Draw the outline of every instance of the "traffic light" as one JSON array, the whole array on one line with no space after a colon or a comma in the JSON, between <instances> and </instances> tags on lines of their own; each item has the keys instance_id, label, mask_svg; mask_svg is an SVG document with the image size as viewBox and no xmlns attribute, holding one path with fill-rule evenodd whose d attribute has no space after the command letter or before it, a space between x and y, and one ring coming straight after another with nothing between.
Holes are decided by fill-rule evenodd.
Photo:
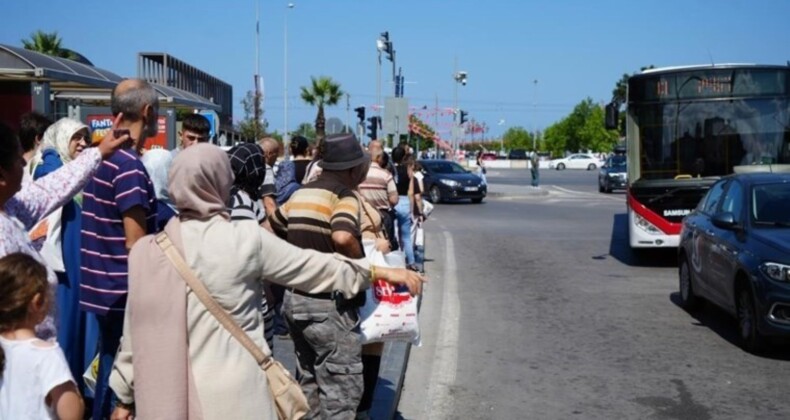
<instances>
[{"instance_id":1,"label":"traffic light","mask_svg":"<svg viewBox=\"0 0 790 420\"><path fill-rule=\"evenodd\" d=\"M368 118L367 134L371 140L375 140L378 138L377 133L380 123L380 117L374 116Z\"/></svg>"},{"instance_id":2,"label":"traffic light","mask_svg":"<svg viewBox=\"0 0 790 420\"><path fill-rule=\"evenodd\" d=\"M463 110L459 110L459 125L463 125L467 120L468 113L467 112Z\"/></svg>"},{"instance_id":3,"label":"traffic light","mask_svg":"<svg viewBox=\"0 0 790 420\"><path fill-rule=\"evenodd\" d=\"M364 124L365 116L365 107L358 107L353 110L356 112L356 113L359 120L359 124Z\"/></svg>"}]
</instances>

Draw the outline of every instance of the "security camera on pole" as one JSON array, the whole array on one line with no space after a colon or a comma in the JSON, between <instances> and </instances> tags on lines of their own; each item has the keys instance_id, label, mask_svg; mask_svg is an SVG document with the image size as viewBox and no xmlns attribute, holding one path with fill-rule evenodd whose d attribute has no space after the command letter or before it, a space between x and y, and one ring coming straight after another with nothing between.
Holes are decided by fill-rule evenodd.
<instances>
[{"instance_id":1,"label":"security camera on pole","mask_svg":"<svg viewBox=\"0 0 790 420\"><path fill-rule=\"evenodd\" d=\"M459 147L459 136L461 124L463 124L458 106L458 85L466 86L468 75L466 71L457 71L457 59L456 57L455 64L456 71L454 72L453 77L456 82L454 92L454 116L456 124L453 128L453 153L455 154Z\"/></svg>"}]
</instances>

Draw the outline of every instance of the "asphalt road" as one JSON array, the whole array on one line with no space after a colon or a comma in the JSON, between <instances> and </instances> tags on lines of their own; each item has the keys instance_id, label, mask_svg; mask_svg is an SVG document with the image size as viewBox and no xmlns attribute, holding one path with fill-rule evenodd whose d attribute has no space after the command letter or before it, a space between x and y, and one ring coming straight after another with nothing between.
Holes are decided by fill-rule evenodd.
<instances>
[{"instance_id":1,"label":"asphalt road","mask_svg":"<svg viewBox=\"0 0 790 420\"><path fill-rule=\"evenodd\" d=\"M426 288L421 313L423 347L412 349L399 409L403 419L790 419L790 399L787 394L790 372L790 347L785 344L766 356L748 355L737 346L734 320L709 305L694 317L677 306L677 269L673 252L652 253L636 259L627 246L624 196L598 194L593 171L544 171L541 186L549 195L489 197L484 204L440 204L426 225L429 283ZM491 170L488 177L492 189L509 187L527 184L528 171Z\"/></svg>"}]
</instances>

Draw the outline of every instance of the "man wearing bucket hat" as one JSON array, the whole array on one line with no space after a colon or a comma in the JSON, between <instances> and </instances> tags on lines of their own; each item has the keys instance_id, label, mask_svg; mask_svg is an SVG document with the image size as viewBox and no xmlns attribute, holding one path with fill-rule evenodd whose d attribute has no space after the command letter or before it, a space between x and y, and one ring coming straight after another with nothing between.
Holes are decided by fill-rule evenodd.
<instances>
[{"instance_id":1,"label":"man wearing bucket hat","mask_svg":"<svg viewBox=\"0 0 790 420\"><path fill-rule=\"evenodd\" d=\"M332 293L308 294L295 290L288 290L285 294L283 312L290 329L297 357L301 386L311 405L310 418L354 418L363 390L361 339L356 327L358 319L357 309L364 302L342 300ZM366 177L370 163L370 156L364 152L353 134L329 135L325 140L325 153L321 163L322 173L318 179L306 184L292 195L289 201L275 211L270 220L271 227L277 235L300 247L357 258L363 257L360 226L360 204L353 191ZM364 293L359 295L364 300Z\"/></svg>"}]
</instances>

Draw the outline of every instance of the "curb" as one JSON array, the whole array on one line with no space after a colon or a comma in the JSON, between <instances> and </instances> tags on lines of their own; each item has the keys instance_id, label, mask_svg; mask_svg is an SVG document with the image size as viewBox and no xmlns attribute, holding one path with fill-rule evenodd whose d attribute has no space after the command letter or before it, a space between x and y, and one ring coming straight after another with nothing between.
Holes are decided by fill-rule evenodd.
<instances>
[{"instance_id":1,"label":"curb","mask_svg":"<svg viewBox=\"0 0 790 420\"><path fill-rule=\"evenodd\" d=\"M390 420L394 418L397 410L405 377L406 369L411 347L411 343L399 342L389 342L385 344L378 379L374 393L373 403L369 413L370 419L375 420Z\"/></svg>"},{"instance_id":2,"label":"curb","mask_svg":"<svg viewBox=\"0 0 790 420\"><path fill-rule=\"evenodd\" d=\"M395 419L401 395L412 344L405 342L394 341L385 343L380 367L372 404L369 414L370 420L390 420ZM417 301L418 315L423 301L421 294Z\"/></svg>"}]
</instances>

